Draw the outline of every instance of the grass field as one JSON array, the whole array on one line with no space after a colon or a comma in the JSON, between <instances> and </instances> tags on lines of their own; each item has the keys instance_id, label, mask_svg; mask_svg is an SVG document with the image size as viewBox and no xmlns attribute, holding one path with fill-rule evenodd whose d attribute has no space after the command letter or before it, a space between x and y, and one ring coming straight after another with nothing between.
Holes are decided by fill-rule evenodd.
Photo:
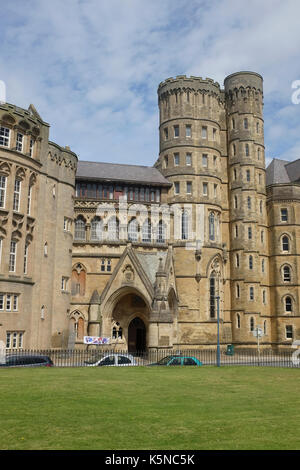
<instances>
[{"instance_id":1,"label":"grass field","mask_svg":"<svg viewBox=\"0 0 300 470\"><path fill-rule=\"evenodd\" d=\"M1 425L0 450L102 450L202 450L262 450L291 450L300 449L300 404L299 400L300 384L300 371L295 369L252 367L207 367L193 368L126 367L120 368L15 368L0 370L0 419Z\"/></svg>"}]
</instances>

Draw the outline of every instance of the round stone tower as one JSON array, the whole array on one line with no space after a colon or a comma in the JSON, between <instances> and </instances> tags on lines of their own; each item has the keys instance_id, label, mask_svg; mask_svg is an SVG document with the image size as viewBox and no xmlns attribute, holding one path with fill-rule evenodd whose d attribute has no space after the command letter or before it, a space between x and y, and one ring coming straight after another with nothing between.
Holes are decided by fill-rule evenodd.
<instances>
[{"instance_id":1,"label":"round stone tower","mask_svg":"<svg viewBox=\"0 0 300 470\"><path fill-rule=\"evenodd\" d=\"M227 76L224 82L227 120L228 152L229 201L230 207L231 270L232 314L233 338L236 342L254 340L251 330L257 326L262 326L263 321L262 317L267 316L268 278L266 194L265 189L265 167L263 117L263 79L259 74L252 72L240 72Z\"/></svg>"},{"instance_id":2,"label":"round stone tower","mask_svg":"<svg viewBox=\"0 0 300 470\"><path fill-rule=\"evenodd\" d=\"M216 318L215 297L218 293L221 297L221 316L224 316L224 270L223 261L226 238L223 238L222 221L223 210L227 207L227 161L226 120L224 100L224 94L218 83L209 78L179 76L163 81L158 88L158 100L160 115L159 133L160 137L160 154L156 165L163 174L173 185L168 194L168 202L173 210L174 217L171 226L171 239L174 249L175 267L180 298L183 305L189 305L188 312L179 312L179 319L182 330L178 335L179 340L185 333L183 324L185 319L197 322L189 333L197 339L198 344L216 340Z\"/></svg>"}]
</instances>

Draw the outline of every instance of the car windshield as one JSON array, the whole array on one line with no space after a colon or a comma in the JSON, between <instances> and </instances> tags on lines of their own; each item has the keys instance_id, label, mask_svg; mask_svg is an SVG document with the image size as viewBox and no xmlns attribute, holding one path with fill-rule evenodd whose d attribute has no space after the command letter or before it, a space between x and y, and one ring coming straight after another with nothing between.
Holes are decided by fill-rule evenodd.
<instances>
[{"instance_id":1,"label":"car windshield","mask_svg":"<svg viewBox=\"0 0 300 470\"><path fill-rule=\"evenodd\" d=\"M168 364L168 362L175 356L168 356L158 361L157 364L164 365Z\"/></svg>"}]
</instances>

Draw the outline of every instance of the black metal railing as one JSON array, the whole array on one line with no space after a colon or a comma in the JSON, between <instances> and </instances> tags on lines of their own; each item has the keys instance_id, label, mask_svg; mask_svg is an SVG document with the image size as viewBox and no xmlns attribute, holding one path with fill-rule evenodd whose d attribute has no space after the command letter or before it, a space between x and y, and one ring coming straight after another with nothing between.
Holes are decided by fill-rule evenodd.
<instances>
[{"instance_id":1,"label":"black metal railing","mask_svg":"<svg viewBox=\"0 0 300 470\"><path fill-rule=\"evenodd\" d=\"M6 351L6 358L2 357L2 363L13 356L20 359L25 356L46 356L50 358L54 366L61 367L87 367L94 364L108 356L122 355L126 357L130 355L134 358L134 365L143 366L155 363L167 356L176 355L181 355L187 357L195 357L201 362L203 366L217 366L217 349L193 349L189 350L161 349L155 349L139 352L131 353L106 347L100 347L98 348L60 350L56 349L32 350L15 350L11 349ZM263 349L259 351L256 349L242 349L236 350L230 355L227 350L221 350L220 361L221 366L239 365L252 366L291 367L300 367L298 363L300 356L300 352L297 359L293 354L296 350L283 350ZM130 365L124 358L122 365Z\"/></svg>"}]
</instances>

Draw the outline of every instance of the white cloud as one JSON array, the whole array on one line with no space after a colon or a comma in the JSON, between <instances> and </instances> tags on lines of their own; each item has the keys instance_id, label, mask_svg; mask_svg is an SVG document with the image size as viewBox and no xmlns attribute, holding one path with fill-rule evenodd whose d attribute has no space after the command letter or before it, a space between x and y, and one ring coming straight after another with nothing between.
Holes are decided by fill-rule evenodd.
<instances>
[{"instance_id":1,"label":"white cloud","mask_svg":"<svg viewBox=\"0 0 300 470\"><path fill-rule=\"evenodd\" d=\"M300 3L295 0L234 1L230 0L158 0L113 0L100 2L96 0L53 0L49 2L37 0L27 0L25 9L22 0L15 0L2 7L2 16L0 64L0 79L6 81L8 100L26 108L32 101L42 116L51 126L51 139L62 145L68 144L83 159L148 164L154 164L158 151L158 127L157 86L163 79L181 74L211 77L223 86L224 76L239 70L252 70L261 73L264 78L266 113L265 120L267 154L280 158L280 154L293 155L298 151L300 106L291 105L291 82L300 78L299 61L299 24Z\"/></svg>"}]
</instances>

